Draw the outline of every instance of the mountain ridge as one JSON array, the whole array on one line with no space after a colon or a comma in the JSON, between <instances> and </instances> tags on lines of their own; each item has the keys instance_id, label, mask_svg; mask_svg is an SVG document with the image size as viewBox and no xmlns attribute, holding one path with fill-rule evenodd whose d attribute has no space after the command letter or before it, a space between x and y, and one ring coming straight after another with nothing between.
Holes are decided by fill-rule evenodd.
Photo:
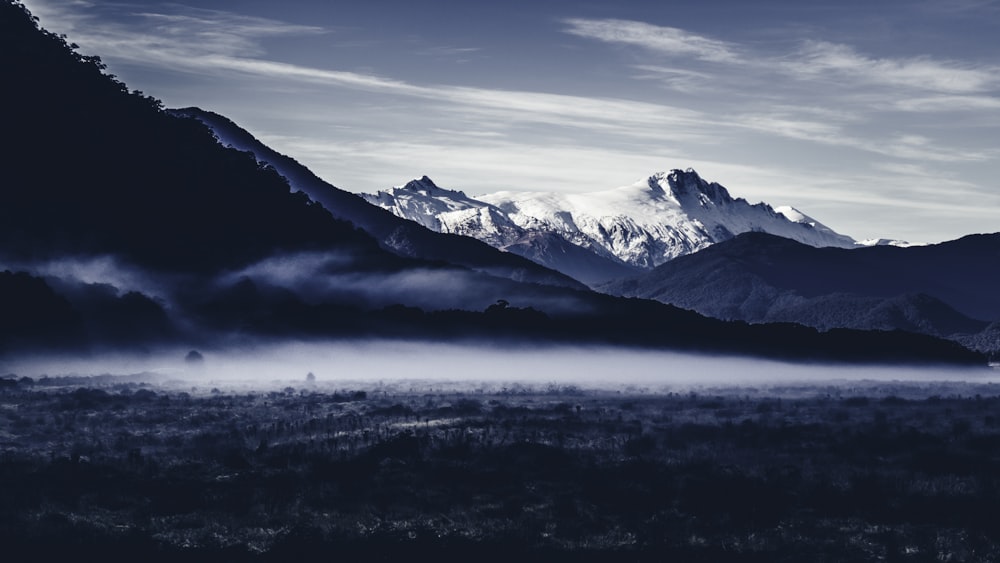
<instances>
[{"instance_id":1,"label":"mountain ridge","mask_svg":"<svg viewBox=\"0 0 1000 563\"><path fill-rule=\"evenodd\" d=\"M691 255L681 257L635 278L614 281L598 288L612 294L653 299L722 319L756 322L794 322L824 330L839 327L887 330L902 329L966 341L1000 318L1000 298L995 289L1000 273L1000 234L976 234L932 245L906 247L876 246L853 249L817 248L765 233L746 233ZM1000 341L996 341L989 350L1000 350Z\"/></svg>"},{"instance_id":2,"label":"mountain ridge","mask_svg":"<svg viewBox=\"0 0 1000 563\"><path fill-rule=\"evenodd\" d=\"M706 182L693 169L675 170L654 174L633 184L605 191L569 194L503 191L471 198L461 191L440 188L425 176L421 180L363 196L369 202L443 232L456 232L477 238L500 248L516 251L518 239L543 233L563 240L601 259L608 271L589 273L582 281L594 285L637 271L647 270L679 256L686 255L743 232L763 230L819 246L856 247L856 242L790 207L780 211L765 203L750 204L744 198L733 198L723 185ZM538 261L566 272L565 265L558 267L544 256L530 255ZM436 189L420 189L425 185Z\"/></svg>"}]
</instances>

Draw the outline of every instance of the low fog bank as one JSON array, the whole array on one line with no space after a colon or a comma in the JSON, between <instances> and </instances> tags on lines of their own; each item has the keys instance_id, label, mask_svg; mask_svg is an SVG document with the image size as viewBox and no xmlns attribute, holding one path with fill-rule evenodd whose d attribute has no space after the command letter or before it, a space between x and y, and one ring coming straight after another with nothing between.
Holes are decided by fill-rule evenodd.
<instances>
[{"instance_id":1,"label":"low fog bank","mask_svg":"<svg viewBox=\"0 0 1000 563\"><path fill-rule=\"evenodd\" d=\"M788 386L891 382L904 383L959 382L988 385L1000 382L1000 369L974 368L800 364L731 356L721 357L606 347L573 347L567 346L503 347L373 340L360 342L302 343L202 350L189 356L190 349L166 349L143 355L108 354L85 357L61 356L35 357L0 361L0 375L37 378L46 377L144 374L148 378L168 383L266 389L279 385L305 385L307 374L313 374L317 387L376 386L386 382L411 381L414 389L470 389L478 385L497 391L512 386L543 388L547 386L653 393L677 392L714 388L762 388Z\"/></svg>"},{"instance_id":2,"label":"low fog bank","mask_svg":"<svg viewBox=\"0 0 1000 563\"><path fill-rule=\"evenodd\" d=\"M722 322L664 304L515 282L468 270L345 251L289 254L263 259L241 268L203 272L151 273L114 255L55 259L31 264L0 259L0 298L8 321L0 328L0 357L27 352L142 350L168 346L195 346L229 350L234 340L286 342L295 339L420 339L439 342L476 341L546 342L586 347L586 343L694 351L751 354L769 358L826 360L836 362L939 362L954 365L985 365L986 357L952 342L914 333L836 330L820 333L811 328L789 324L755 325ZM557 354L546 354L540 363L523 354L502 377L515 373L532 376L599 378L601 370L621 377L616 362L604 363L606 354L597 355L595 369L563 368ZM462 372L462 361L430 369L451 376ZM303 355L326 363L323 353L308 349ZM286 354L272 346L261 360ZM488 354L481 362L489 374L494 361ZM364 365L363 373L395 368ZM725 374L735 371L721 366L706 371ZM464 358L469 350L464 347L453 353ZM683 363L671 371L688 372Z\"/></svg>"}]
</instances>

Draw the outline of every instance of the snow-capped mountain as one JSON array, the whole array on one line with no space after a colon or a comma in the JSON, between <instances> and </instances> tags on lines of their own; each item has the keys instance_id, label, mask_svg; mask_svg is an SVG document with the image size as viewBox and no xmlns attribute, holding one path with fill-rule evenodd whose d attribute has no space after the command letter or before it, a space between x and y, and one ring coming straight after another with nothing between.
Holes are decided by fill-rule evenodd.
<instances>
[{"instance_id":1,"label":"snow-capped mountain","mask_svg":"<svg viewBox=\"0 0 1000 563\"><path fill-rule=\"evenodd\" d=\"M496 206L470 197L461 191L445 189L437 186L429 177L425 176L400 187L394 187L376 194L361 194L368 202L385 209L400 217L412 220L428 228L439 232L473 237L500 249L535 261L591 285L637 274L642 271L625 263L603 248L592 249L566 239L562 234L550 229L532 229L521 227Z\"/></svg>"},{"instance_id":2,"label":"snow-capped mountain","mask_svg":"<svg viewBox=\"0 0 1000 563\"><path fill-rule=\"evenodd\" d=\"M368 201L435 230L472 236L501 248L512 248L526 237L543 233L554 235L605 260L643 270L652 268L679 256L691 253L744 232L763 231L818 247L831 246L849 248L857 245L852 238L840 234L791 207L774 208L764 203L751 204L741 198L733 198L723 186L703 180L694 170L655 174L634 184L606 191L578 194L504 191L472 198L462 192L442 189L425 177L404 186L365 196Z\"/></svg>"},{"instance_id":3,"label":"snow-capped mountain","mask_svg":"<svg viewBox=\"0 0 1000 563\"><path fill-rule=\"evenodd\" d=\"M391 211L397 216L409 219L435 231L474 237L500 248L512 243L525 235L525 230L517 225L496 207L469 197L464 192L439 188L427 175L418 180L413 180L404 186L380 192L374 196L363 195L369 202Z\"/></svg>"}]
</instances>

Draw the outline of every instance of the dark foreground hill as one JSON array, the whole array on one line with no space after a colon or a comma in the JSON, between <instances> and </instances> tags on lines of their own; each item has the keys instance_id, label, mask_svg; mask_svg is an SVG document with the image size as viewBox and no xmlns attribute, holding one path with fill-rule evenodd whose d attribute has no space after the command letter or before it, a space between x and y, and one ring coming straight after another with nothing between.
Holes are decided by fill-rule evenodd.
<instances>
[{"instance_id":1,"label":"dark foreground hill","mask_svg":"<svg viewBox=\"0 0 1000 563\"><path fill-rule=\"evenodd\" d=\"M390 253L424 231L403 229L395 246L333 215L327 208L291 188L288 179L250 153L223 146L202 122L166 113L157 100L133 91L106 73L98 58L80 55L64 39L40 29L21 4L9 1L0 2L0 65L6 76L0 95L5 150L0 155L0 267L4 293L0 353L15 354L29 349L136 348L166 344L297 338L358 338L371 337L597 343L825 360L984 363L984 358L949 342L903 333L830 332L790 325L760 326L722 322L651 301L617 298L571 288L513 280L517 266L493 273L488 256L479 262L457 258L458 264ZM525 267L525 280L547 276L561 285L575 285L570 279ZM480 249L494 257L496 250L475 242L468 252Z\"/></svg>"},{"instance_id":2,"label":"dark foreground hill","mask_svg":"<svg viewBox=\"0 0 1000 563\"><path fill-rule=\"evenodd\" d=\"M304 195L291 193L285 180L272 169L260 166L251 155L219 146L209 131L198 123L177 119L161 111L159 101L133 91L104 73L100 60L73 52L61 38L37 29L16 4L2 3L0 50L5 86L0 91L3 115L2 188L0 192L0 239L7 259L40 260L63 256L110 254L152 270L209 272L244 264L279 251L347 247L371 254L378 252L375 242L348 222L334 220L329 213Z\"/></svg>"}]
</instances>

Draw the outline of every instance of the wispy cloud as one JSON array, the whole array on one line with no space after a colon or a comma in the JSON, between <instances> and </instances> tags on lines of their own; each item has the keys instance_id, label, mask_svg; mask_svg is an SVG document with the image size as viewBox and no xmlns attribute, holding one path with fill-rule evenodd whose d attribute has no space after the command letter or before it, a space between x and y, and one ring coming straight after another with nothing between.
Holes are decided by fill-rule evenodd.
<instances>
[{"instance_id":1,"label":"wispy cloud","mask_svg":"<svg viewBox=\"0 0 1000 563\"><path fill-rule=\"evenodd\" d=\"M73 2L63 5L45 0L27 0L26 4L31 11L42 18L44 25L55 25L73 35L75 40L96 48L107 46L115 49L114 55L127 55L126 45L134 46L136 57L151 49L166 49L170 55L182 56L186 53L208 53L241 56L261 55L265 52L260 43L262 39L283 36L297 37L330 33L329 29L317 26L293 24L277 20L251 16L220 10L212 10L170 3L170 12L150 10L150 4ZM105 18L107 11L115 14L114 18Z\"/></svg>"},{"instance_id":2,"label":"wispy cloud","mask_svg":"<svg viewBox=\"0 0 1000 563\"><path fill-rule=\"evenodd\" d=\"M914 112L959 112L985 110L995 110L1000 109L1000 96L973 96L951 95L939 95L937 96L916 97L900 99L894 102L893 107L901 111Z\"/></svg>"},{"instance_id":3,"label":"wispy cloud","mask_svg":"<svg viewBox=\"0 0 1000 563\"><path fill-rule=\"evenodd\" d=\"M853 79L869 83L948 93L976 93L985 91L998 84L1000 67L979 67L954 61L939 61L926 56L907 58L875 58L862 55L850 46L818 41L809 41L778 68L800 80L824 77Z\"/></svg>"},{"instance_id":4,"label":"wispy cloud","mask_svg":"<svg viewBox=\"0 0 1000 563\"><path fill-rule=\"evenodd\" d=\"M458 62L467 62L473 54L480 53L483 49L479 47L464 47L442 46L433 46L416 50L418 54L434 57L456 60Z\"/></svg>"},{"instance_id":5,"label":"wispy cloud","mask_svg":"<svg viewBox=\"0 0 1000 563\"><path fill-rule=\"evenodd\" d=\"M379 92L425 96L433 95L431 90L402 81L356 72L323 69L269 60L221 55L204 54L198 56L182 58L170 57L170 62L175 68L188 66L198 69L208 69L216 72L223 71L238 72L274 80L299 80L364 89Z\"/></svg>"},{"instance_id":6,"label":"wispy cloud","mask_svg":"<svg viewBox=\"0 0 1000 563\"><path fill-rule=\"evenodd\" d=\"M564 127L588 129L597 132L614 132L634 137L663 136L663 131L672 130L679 136L696 135L698 130L711 119L701 112L674 106L630 100L523 91L445 86L432 88L434 98L464 107L463 111L484 116L492 116L507 120L536 122Z\"/></svg>"},{"instance_id":7,"label":"wispy cloud","mask_svg":"<svg viewBox=\"0 0 1000 563\"><path fill-rule=\"evenodd\" d=\"M774 54L759 52L749 47L689 32L673 27L659 26L641 22L615 19L567 19L565 33L609 43L631 45L666 56L688 57L699 61L737 65L759 72L782 75L797 80L846 80L946 93L978 93L1000 85L1000 67L934 59L928 56L918 56L906 58L880 58L863 55L851 46L822 41L810 40L788 53Z\"/></svg>"},{"instance_id":8,"label":"wispy cloud","mask_svg":"<svg viewBox=\"0 0 1000 563\"><path fill-rule=\"evenodd\" d=\"M679 68L654 65L633 65L632 68L639 72L632 77L636 79L657 81L667 88L678 92L689 93L703 91L709 88L712 77L710 73Z\"/></svg>"},{"instance_id":9,"label":"wispy cloud","mask_svg":"<svg viewBox=\"0 0 1000 563\"><path fill-rule=\"evenodd\" d=\"M483 131L467 129L465 130L461 130L441 128L432 128L432 132L454 137L469 137L490 139L501 138L505 137L504 133L496 131Z\"/></svg>"},{"instance_id":10,"label":"wispy cloud","mask_svg":"<svg viewBox=\"0 0 1000 563\"><path fill-rule=\"evenodd\" d=\"M678 28L653 25L641 22L615 19L575 19L565 19L566 33L607 42L633 45L666 54L688 56L705 61L732 63L739 63L744 59L731 44L726 42L691 33Z\"/></svg>"},{"instance_id":11,"label":"wispy cloud","mask_svg":"<svg viewBox=\"0 0 1000 563\"><path fill-rule=\"evenodd\" d=\"M1000 151L984 147L944 146L938 140L912 133L915 123L891 117L894 112L971 112L1000 108L1000 66L919 55L907 57L877 57L866 55L851 46L812 39L798 42L783 41L784 50L726 41L670 27L617 19L565 19L565 33L606 43L636 47L647 54L646 62L629 64L634 79L654 80L673 92L702 95L695 106L711 119L704 125L720 134L740 129L832 147L840 147L898 159L953 163L989 161L1000 157ZM922 128L947 135L949 124L942 121L936 128ZM720 111L706 110L714 103Z\"/></svg>"},{"instance_id":12,"label":"wispy cloud","mask_svg":"<svg viewBox=\"0 0 1000 563\"><path fill-rule=\"evenodd\" d=\"M329 33L323 27L292 24L275 20L236 14L224 11L195 8L185 8L186 14L168 14L152 12L134 12L133 16L145 20L152 34L182 39L186 41L194 40L201 49L236 55L258 55L264 52L259 43L261 38L281 36L296 36Z\"/></svg>"},{"instance_id":13,"label":"wispy cloud","mask_svg":"<svg viewBox=\"0 0 1000 563\"><path fill-rule=\"evenodd\" d=\"M791 118L781 115L749 114L736 117L732 122L735 127L741 127L788 138L814 142L831 146L844 147L896 158L938 162L980 162L992 160L1000 157L1000 150L983 150L975 151L952 149L937 146L932 139L918 135L901 134L884 136L880 138L866 138L852 135L836 124Z\"/></svg>"}]
</instances>

